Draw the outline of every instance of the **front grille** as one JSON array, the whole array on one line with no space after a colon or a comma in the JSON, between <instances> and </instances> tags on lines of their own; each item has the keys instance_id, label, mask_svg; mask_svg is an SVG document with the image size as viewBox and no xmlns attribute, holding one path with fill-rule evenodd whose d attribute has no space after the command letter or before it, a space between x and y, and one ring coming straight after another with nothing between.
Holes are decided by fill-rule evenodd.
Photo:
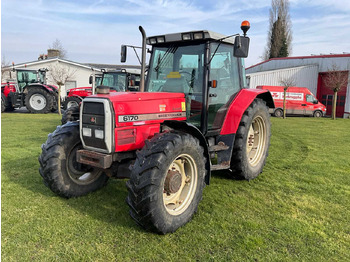
<instances>
[{"instance_id":1,"label":"front grille","mask_svg":"<svg viewBox=\"0 0 350 262\"><path fill-rule=\"evenodd\" d=\"M84 148L101 152L108 153L112 152L114 137L112 130L113 126L113 122L111 106L109 100L105 99L93 98L84 98L82 105L81 115L80 132L81 138L83 142Z\"/></svg>"}]
</instances>

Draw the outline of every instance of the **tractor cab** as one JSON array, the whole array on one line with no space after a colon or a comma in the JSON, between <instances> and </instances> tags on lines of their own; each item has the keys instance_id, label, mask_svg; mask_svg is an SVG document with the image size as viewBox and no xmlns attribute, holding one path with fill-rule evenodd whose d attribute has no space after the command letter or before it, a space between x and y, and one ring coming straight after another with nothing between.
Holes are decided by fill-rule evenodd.
<instances>
[{"instance_id":1,"label":"tractor cab","mask_svg":"<svg viewBox=\"0 0 350 262\"><path fill-rule=\"evenodd\" d=\"M46 84L46 73L47 69L32 70L28 69L16 69L16 74L19 91L19 92L23 92L24 87L31 84Z\"/></svg>"},{"instance_id":2,"label":"tractor cab","mask_svg":"<svg viewBox=\"0 0 350 262\"><path fill-rule=\"evenodd\" d=\"M227 36L207 30L186 32L154 36L147 38L146 43L152 46L151 56L144 91L149 92L160 92L181 93L185 94L186 106L186 113L187 121L200 129L203 134L220 129L226 112L230 103L237 93L246 86L246 81L243 58L248 56L249 43L249 39L246 34L250 24L246 21L241 27L244 33L244 37L238 34ZM126 54L125 45L121 52L122 62L125 62Z\"/></svg>"},{"instance_id":3,"label":"tractor cab","mask_svg":"<svg viewBox=\"0 0 350 262\"><path fill-rule=\"evenodd\" d=\"M108 71L104 71L100 82L100 85L104 86L108 86L112 90L119 92L133 91L137 91L140 80L140 70L136 69L120 69L122 70Z\"/></svg>"}]
</instances>

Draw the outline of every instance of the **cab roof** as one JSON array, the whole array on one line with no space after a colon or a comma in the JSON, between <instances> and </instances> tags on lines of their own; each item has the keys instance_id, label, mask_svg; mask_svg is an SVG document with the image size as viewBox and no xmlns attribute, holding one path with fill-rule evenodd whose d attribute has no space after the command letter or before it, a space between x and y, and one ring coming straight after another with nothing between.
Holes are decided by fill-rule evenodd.
<instances>
[{"instance_id":1,"label":"cab roof","mask_svg":"<svg viewBox=\"0 0 350 262\"><path fill-rule=\"evenodd\" d=\"M228 37L228 36L215 32L207 30L202 30L198 31L193 31L174 33L162 35L151 36L147 38L147 44L151 45L160 44L171 42L186 42L202 40L219 40L223 39L222 41L226 43L233 44L234 44L234 42L235 36Z\"/></svg>"}]
</instances>

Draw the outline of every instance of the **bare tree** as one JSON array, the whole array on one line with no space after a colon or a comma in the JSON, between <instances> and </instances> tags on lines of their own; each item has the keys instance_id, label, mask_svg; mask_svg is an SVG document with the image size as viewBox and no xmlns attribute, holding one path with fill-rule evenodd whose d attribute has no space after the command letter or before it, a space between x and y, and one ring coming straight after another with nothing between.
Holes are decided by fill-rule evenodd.
<instances>
[{"instance_id":1,"label":"bare tree","mask_svg":"<svg viewBox=\"0 0 350 262\"><path fill-rule=\"evenodd\" d=\"M334 92L333 96L332 105L332 119L336 120L336 114L337 98L338 92L342 90L344 88L346 88L348 81L348 72L346 71L340 71L337 65L333 64L331 68L328 69L327 74L323 77L323 81L326 86L327 87Z\"/></svg>"},{"instance_id":2,"label":"bare tree","mask_svg":"<svg viewBox=\"0 0 350 262\"><path fill-rule=\"evenodd\" d=\"M57 57L62 58L67 58L67 52L65 48L63 46L60 40L58 39L57 39L51 44L53 45L49 46L50 49L54 49L59 50L59 56Z\"/></svg>"},{"instance_id":3,"label":"bare tree","mask_svg":"<svg viewBox=\"0 0 350 262\"><path fill-rule=\"evenodd\" d=\"M10 64L10 62L6 60L5 55L2 55L1 64L1 79L5 79L4 78L8 72L10 72L11 69L9 68Z\"/></svg>"},{"instance_id":4,"label":"bare tree","mask_svg":"<svg viewBox=\"0 0 350 262\"><path fill-rule=\"evenodd\" d=\"M277 57L288 57L291 52L291 45L292 37L291 22L289 12L289 0L271 0L271 5L269 22L270 22L269 28L267 48L265 49L264 58L266 60Z\"/></svg>"},{"instance_id":5,"label":"bare tree","mask_svg":"<svg viewBox=\"0 0 350 262\"><path fill-rule=\"evenodd\" d=\"M49 68L50 76L55 83L59 86L58 93L58 112L60 116L61 114L61 90L62 86L66 83L68 79L73 77L76 72L76 69L72 69L71 67L62 65L63 64L58 63L50 67L49 65Z\"/></svg>"},{"instance_id":6,"label":"bare tree","mask_svg":"<svg viewBox=\"0 0 350 262\"><path fill-rule=\"evenodd\" d=\"M284 78L280 80L281 85L282 84L284 92L283 101L283 119L287 118L286 117L286 103L287 91L289 87L295 86L295 82L296 82L294 78L292 77L288 78Z\"/></svg>"}]
</instances>

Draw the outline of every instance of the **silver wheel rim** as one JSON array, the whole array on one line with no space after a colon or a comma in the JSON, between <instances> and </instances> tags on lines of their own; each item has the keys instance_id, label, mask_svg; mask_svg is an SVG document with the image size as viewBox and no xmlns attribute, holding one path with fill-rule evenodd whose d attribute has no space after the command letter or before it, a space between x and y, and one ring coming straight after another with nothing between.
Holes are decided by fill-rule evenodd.
<instances>
[{"instance_id":1,"label":"silver wheel rim","mask_svg":"<svg viewBox=\"0 0 350 262\"><path fill-rule=\"evenodd\" d=\"M29 102L31 107L35 110L39 111L45 108L47 104L46 97L41 94L34 94L30 97Z\"/></svg>"},{"instance_id":2,"label":"silver wheel rim","mask_svg":"<svg viewBox=\"0 0 350 262\"><path fill-rule=\"evenodd\" d=\"M176 172L181 175L181 184L179 189L175 192L171 193L167 191L164 184L163 193L163 200L164 206L167 212L172 215L179 215L186 211L193 199L196 191L198 180L197 171L197 166L194 160L190 155L186 154L181 154L174 160L168 168L167 173L167 177L170 172Z\"/></svg>"},{"instance_id":3,"label":"silver wheel rim","mask_svg":"<svg viewBox=\"0 0 350 262\"><path fill-rule=\"evenodd\" d=\"M67 108L73 107L74 106L78 106L78 103L75 101L69 101L67 104Z\"/></svg>"},{"instance_id":4,"label":"silver wheel rim","mask_svg":"<svg viewBox=\"0 0 350 262\"><path fill-rule=\"evenodd\" d=\"M267 134L267 130L266 124L264 120L261 116L256 116L253 120L251 126L250 126L247 138L247 152L248 161L251 166L255 166L259 164L260 163L262 158L263 158L266 145Z\"/></svg>"}]
</instances>

